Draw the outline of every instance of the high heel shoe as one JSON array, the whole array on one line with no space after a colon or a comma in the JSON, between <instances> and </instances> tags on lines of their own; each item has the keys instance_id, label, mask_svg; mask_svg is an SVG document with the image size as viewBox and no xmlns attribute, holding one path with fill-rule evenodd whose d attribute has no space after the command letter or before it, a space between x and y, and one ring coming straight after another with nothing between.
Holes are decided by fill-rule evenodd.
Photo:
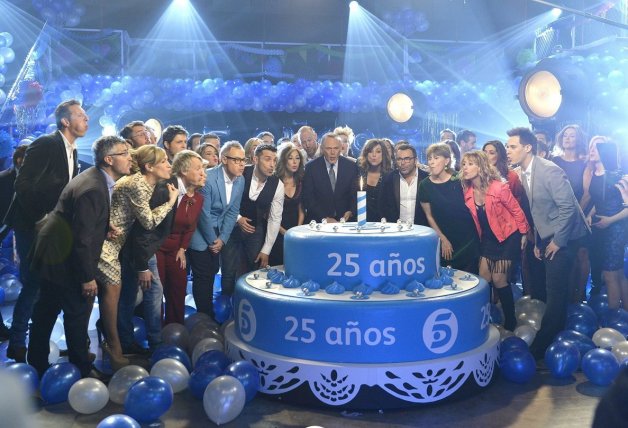
<instances>
[{"instance_id":1,"label":"high heel shoe","mask_svg":"<svg viewBox=\"0 0 628 428\"><path fill-rule=\"evenodd\" d=\"M107 356L111 367L113 370L115 372L124 367L130 365L130 360L121 355L119 356L114 354L109 346L106 341L101 342L101 347L103 354Z\"/></svg>"}]
</instances>

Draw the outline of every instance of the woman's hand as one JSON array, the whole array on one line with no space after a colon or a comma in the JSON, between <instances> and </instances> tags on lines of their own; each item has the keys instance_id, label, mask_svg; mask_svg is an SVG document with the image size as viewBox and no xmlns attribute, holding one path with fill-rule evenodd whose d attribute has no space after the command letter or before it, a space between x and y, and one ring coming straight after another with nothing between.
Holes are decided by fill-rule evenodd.
<instances>
[{"instance_id":1,"label":"woman's hand","mask_svg":"<svg viewBox=\"0 0 628 428\"><path fill-rule=\"evenodd\" d=\"M186 270L186 262L185 249L181 248L176 253L175 261L179 262L179 264L182 270Z\"/></svg>"},{"instance_id":2,"label":"woman's hand","mask_svg":"<svg viewBox=\"0 0 628 428\"><path fill-rule=\"evenodd\" d=\"M601 229L604 229L611 225L613 222L611 219L611 217L598 215L597 218L598 222L591 224L591 226Z\"/></svg>"},{"instance_id":3,"label":"woman's hand","mask_svg":"<svg viewBox=\"0 0 628 428\"><path fill-rule=\"evenodd\" d=\"M453 247L451 243L445 237L441 237L441 253L442 257L446 260L451 260L453 257Z\"/></svg>"},{"instance_id":4,"label":"woman's hand","mask_svg":"<svg viewBox=\"0 0 628 428\"><path fill-rule=\"evenodd\" d=\"M521 249L522 251L525 250L527 243L527 238L526 234L522 234L521 241Z\"/></svg>"},{"instance_id":5,"label":"woman's hand","mask_svg":"<svg viewBox=\"0 0 628 428\"><path fill-rule=\"evenodd\" d=\"M179 193L178 189L173 185L169 183L168 182L167 187L169 194L169 200L171 204L172 204L176 203Z\"/></svg>"}]
</instances>

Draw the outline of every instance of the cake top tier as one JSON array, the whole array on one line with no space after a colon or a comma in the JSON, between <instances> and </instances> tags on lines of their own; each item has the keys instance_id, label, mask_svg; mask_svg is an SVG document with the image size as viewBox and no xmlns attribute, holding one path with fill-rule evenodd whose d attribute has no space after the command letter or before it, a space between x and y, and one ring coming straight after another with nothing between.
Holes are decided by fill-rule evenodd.
<instances>
[{"instance_id":1,"label":"cake top tier","mask_svg":"<svg viewBox=\"0 0 628 428\"><path fill-rule=\"evenodd\" d=\"M394 233L406 235L417 228L421 228L421 226L416 226L411 223L400 221L393 223L388 223L384 220L380 222L369 222L364 226L358 226L358 222L341 222L327 223L324 219L321 224L313 220L307 225L300 227L313 232L322 233L340 234L361 235L366 235L389 234Z\"/></svg>"}]
</instances>

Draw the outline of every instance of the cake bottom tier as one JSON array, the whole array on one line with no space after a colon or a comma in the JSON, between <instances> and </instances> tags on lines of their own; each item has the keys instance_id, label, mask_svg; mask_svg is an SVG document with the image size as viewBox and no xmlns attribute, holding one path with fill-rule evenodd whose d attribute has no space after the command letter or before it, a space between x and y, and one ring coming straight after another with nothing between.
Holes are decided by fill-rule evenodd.
<instances>
[{"instance_id":1,"label":"cake bottom tier","mask_svg":"<svg viewBox=\"0 0 628 428\"><path fill-rule=\"evenodd\" d=\"M247 360L257 367L260 374L260 392L290 403L314 406L329 406L354 409L375 409L398 408L432 403L453 397L457 398L477 392L491 384L498 362L500 337L497 329L490 325L488 338L482 345L467 352L438 359L402 363L368 364L331 363L286 357L251 347L236 336L233 322L225 330L227 354L232 360Z\"/></svg>"}]
</instances>

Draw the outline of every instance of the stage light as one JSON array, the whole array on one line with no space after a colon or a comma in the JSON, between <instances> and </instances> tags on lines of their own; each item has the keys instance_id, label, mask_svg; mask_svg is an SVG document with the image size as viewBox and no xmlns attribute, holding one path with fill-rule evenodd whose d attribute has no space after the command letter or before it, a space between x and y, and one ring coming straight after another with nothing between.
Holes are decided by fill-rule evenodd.
<instances>
[{"instance_id":1,"label":"stage light","mask_svg":"<svg viewBox=\"0 0 628 428\"><path fill-rule=\"evenodd\" d=\"M551 14L554 18L558 18L562 14L562 10L559 8L554 8L551 10Z\"/></svg>"},{"instance_id":2,"label":"stage light","mask_svg":"<svg viewBox=\"0 0 628 428\"><path fill-rule=\"evenodd\" d=\"M588 107L589 89L588 79L585 72L567 59L555 58L549 58L542 61L523 77L519 89L519 101L521 106L531 122L555 119L564 120L582 120L586 115Z\"/></svg>"},{"instance_id":3,"label":"stage light","mask_svg":"<svg viewBox=\"0 0 628 428\"><path fill-rule=\"evenodd\" d=\"M356 11L359 6L358 2L354 0L349 3L349 7L351 11Z\"/></svg>"},{"instance_id":4,"label":"stage light","mask_svg":"<svg viewBox=\"0 0 628 428\"><path fill-rule=\"evenodd\" d=\"M176 6L181 8L188 7L190 4L189 0L173 0L173 4Z\"/></svg>"},{"instance_id":5,"label":"stage light","mask_svg":"<svg viewBox=\"0 0 628 428\"><path fill-rule=\"evenodd\" d=\"M145 121L145 126L151 128L154 132L157 138L158 139L159 139L162 133L162 125L161 123L158 119L152 118Z\"/></svg>"},{"instance_id":6,"label":"stage light","mask_svg":"<svg viewBox=\"0 0 628 428\"><path fill-rule=\"evenodd\" d=\"M387 110L390 117L395 121L399 123L403 123L409 121L413 114L413 102L411 98L407 95L403 93L396 93L389 98L387 105Z\"/></svg>"}]
</instances>

